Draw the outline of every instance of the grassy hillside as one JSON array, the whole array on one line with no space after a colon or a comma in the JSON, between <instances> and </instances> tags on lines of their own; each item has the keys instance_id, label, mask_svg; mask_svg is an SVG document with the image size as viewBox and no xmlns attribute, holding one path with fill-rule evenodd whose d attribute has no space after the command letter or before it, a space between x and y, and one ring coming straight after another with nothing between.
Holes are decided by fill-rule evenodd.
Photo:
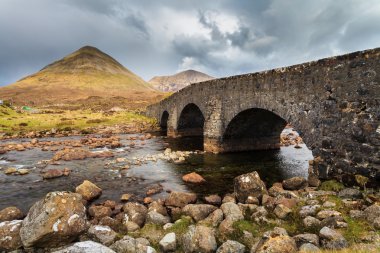
<instances>
[{"instance_id":1,"label":"grassy hillside","mask_svg":"<svg viewBox=\"0 0 380 253\"><path fill-rule=\"evenodd\" d=\"M62 59L48 65L38 72L22 79L15 83L0 89L0 99L12 99L15 104L22 105L40 105L75 104L79 99L82 103L90 97L95 97L111 99L114 97L122 98L129 104L135 104L142 106L159 100L163 97L163 93L156 91L152 86L123 66L110 56L93 47L86 46L65 57Z\"/></svg>"}]
</instances>

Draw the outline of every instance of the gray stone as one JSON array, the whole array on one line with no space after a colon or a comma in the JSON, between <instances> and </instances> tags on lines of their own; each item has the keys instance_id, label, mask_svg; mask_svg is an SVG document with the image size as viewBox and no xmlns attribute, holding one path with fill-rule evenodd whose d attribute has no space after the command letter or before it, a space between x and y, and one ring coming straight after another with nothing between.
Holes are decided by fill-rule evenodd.
<instances>
[{"instance_id":1,"label":"gray stone","mask_svg":"<svg viewBox=\"0 0 380 253\"><path fill-rule=\"evenodd\" d=\"M332 217L341 216L341 213L337 211L333 210L323 210L318 212L316 217L321 220L326 218L328 217Z\"/></svg>"},{"instance_id":2,"label":"gray stone","mask_svg":"<svg viewBox=\"0 0 380 253\"><path fill-rule=\"evenodd\" d=\"M67 192L51 192L46 195L45 198L35 203L30 209L25 219L24 218L20 234L21 239L25 247L58 247L71 242L78 238L78 236L87 231L88 227L86 216L86 209L82 203L82 197L80 194Z\"/></svg>"},{"instance_id":3,"label":"gray stone","mask_svg":"<svg viewBox=\"0 0 380 253\"><path fill-rule=\"evenodd\" d=\"M244 219L244 217L238 205L232 202L226 202L228 203L224 203L221 205L221 209L224 215L224 217L235 221Z\"/></svg>"},{"instance_id":4,"label":"gray stone","mask_svg":"<svg viewBox=\"0 0 380 253\"><path fill-rule=\"evenodd\" d=\"M338 192L338 197L345 199L361 199L363 196L360 190L352 188L346 188Z\"/></svg>"},{"instance_id":5,"label":"gray stone","mask_svg":"<svg viewBox=\"0 0 380 253\"><path fill-rule=\"evenodd\" d=\"M168 216L167 210L161 203L157 201L153 201L153 202L149 204L148 211L148 212L153 211L154 211L161 214L165 216Z\"/></svg>"},{"instance_id":6,"label":"gray stone","mask_svg":"<svg viewBox=\"0 0 380 253\"><path fill-rule=\"evenodd\" d=\"M318 235L314 234L306 233L304 234L300 234L293 237L295 240L298 247L306 243L310 243L315 245L318 246L319 246L319 239Z\"/></svg>"},{"instance_id":7,"label":"gray stone","mask_svg":"<svg viewBox=\"0 0 380 253\"><path fill-rule=\"evenodd\" d=\"M206 218L207 218L208 215L217 209L215 206L207 204L188 204L190 205L186 205L182 210L183 213L191 217L197 222Z\"/></svg>"},{"instance_id":8,"label":"gray stone","mask_svg":"<svg viewBox=\"0 0 380 253\"><path fill-rule=\"evenodd\" d=\"M357 219L364 218L364 212L360 210L350 210L349 212L349 216L352 218Z\"/></svg>"},{"instance_id":9,"label":"gray stone","mask_svg":"<svg viewBox=\"0 0 380 253\"><path fill-rule=\"evenodd\" d=\"M299 214L301 217L311 216L315 216L315 215L317 212L321 207L320 205L309 205L301 207L301 211L300 209Z\"/></svg>"},{"instance_id":10,"label":"gray stone","mask_svg":"<svg viewBox=\"0 0 380 253\"><path fill-rule=\"evenodd\" d=\"M315 253L320 252L322 251L318 247L313 244L309 243L304 243L306 244L302 244L299 248L300 252L305 253Z\"/></svg>"},{"instance_id":11,"label":"gray stone","mask_svg":"<svg viewBox=\"0 0 380 253\"><path fill-rule=\"evenodd\" d=\"M322 247L328 249L342 249L348 247L348 244L345 238L337 231L333 229L327 227L323 227L320 231L319 234Z\"/></svg>"},{"instance_id":12,"label":"gray stone","mask_svg":"<svg viewBox=\"0 0 380 253\"><path fill-rule=\"evenodd\" d=\"M147 214L146 219L146 223L156 224L157 225L161 225L161 226L165 224L170 222L170 217L166 216L163 215L155 211L151 211Z\"/></svg>"},{"instance_id":13,"label":"gray stone","mask_svg":"<svg viewBox=\"0 0 380 253\"><path fill-rule=\"evenodd\" d=\"M193 225L189 226L188 231L183 235L182 242L182 247L185 253L194 253L199 252L206 253L213 252L217 249L217 245L215 237L214 230L208 227L200 225L194 226L196 225Z\"/></svg>"},{"instance_id":14,"label":"gray stone","mask_svg":"<svg viewBox=\"0 0 380 253\"><path fill-rule=\"evenodd\" d=\"M166 252L175 251L177 246L176 243L176 234L172 232L173 233L169 233L164 236L159 243L160 247L160 249L164 252Z\"/></svg>"},{"instance_id":15,"label":"gray stone","mask_svg":"<svg viewBox=\"0 0 380 253\"><path fill-rule=\"evenodd\" d=\"M104 245L108 246L112 244L116 239L117 235L117 233L107 226L98 225L94 225L90 227L87 233L88 233L88 235L93 241L98 242Z\"/></svg>"},{"instance_id":16,"label":"gray stone","mask_svg":"<svg viewBox=\"0 0 380 253\"><path fill-rule=\"evenodd\" d=\"M62 249L52 252L53 253L116 253L116 252L109 248L103 245L96 242L90 241L81 241L83 242L78 242L72 245Z\"/></svg>"},{"instance_id":17,"label":"gray stone","mask_svg":"<svg viewBox=\"0 0 380 253\"><path fill-rule=\"evenodd\" d=\"M306 179L302 177L294 177L292 178L288 178L290 179L283 180L282 184L284 189L289 190L297 190L305 188L308 186L308 183Z\"/></svg>"},{"instance_id":18,"label":"gray stone","mask_svg":"<svg viewBox=\"0 0 380 253\"><path fill-rule=\"evenodd\" d=\"M287 217L292 211L291 209L281 204L280 204L278 205L277 205L273 212L274 212L274 213L278 218L283 219Z\"/></svg>"},{"instance_id":19,"label":"gray stone","mask_svg":"<svg viewBox=\"0 0 380 253\"><path fill-rule=\"evenodd\" d=\"M214 227L218 227L219 225L223 220L223 213L221 209L218 209L213 212L205 219L204 220L205 223L208 224L212 225Z\"/></svg>"},{"instance_id":20,"label":"gray stone","mask_svg":"<svg viewBox=\"0 0 380 253\"><path fill-rule=\"evenodd\" d=\"M148 240L144 238L139 238L135 239L129 236L124 236L121 240L117 241L109 247L113 250L118 253L145 253L149 252L150 253L154 253L156 252L150 245Z\"/></svg>"},{"instance_id":21,"label":"gray stone","mask_svg":"<svg viewBox=\"0 0 380 253\"><path fill-rule=\"evenodd\" d=\"M308 216L303 219L303 223L306 228L317 228L321 226L321 222L320 220L316 218L311 216Z\"/></svg>"},{"instance_id":22,"label":"gray stone","mask_svg":"<svg viewBox=\"0 0 380 253\"><path fill-rule=\"evenodd\" d=\"M244 253L245 251L245 246L242 244L236 241L230 240L228 240L222 244L217 250L216 252L219 253Z\"/></svg>"},{"instance_id":23,"label":"gray stone","mask_svg":"<svg viewBox=\"0 0 380 253\"><path fill-rule=\"evenodd\" d=\"M141 227L144 225L146 217L148 211L146 207L144 205L137 203L131 202L127 202L123 207L123 209L125 213L124 221L127 222L127 221L131 221L135 223Z\"/></svg>"},{"instance_id":24,"label":"gray stone","mask_svg":"<svg viewBox=\"0 0 380 253\"><path fill-rule=\"evenodd\" d=\"M378 230L380 230L380 217L378 217L374 220L373 224L374 228Z\"/></svg>"},{"instance_id":25,"label":"gray stone","mask_svg":"<svg viewBox=\"0 0 380 253\"><path fill-rule=\"evenodd\" d=\"M321 227L338 228L342 228L347 227L347 223L345 223L343 217L339 216L331 216L326 218L321 221Z\"/></svg>"},{"instance_id":26,"label":"gray stone","mask_svg":"<svg viewBox=\"0 0 380 253\"><path fill-rule=\"evenodd\" d=\"M254 172L245 174L239 176L234 178L234 190L237 200L242 203L246 203L245 202L249 196L254 197L260 198L264 194L268 194L265 184L260 178L259 174L255 171Z\"/></svg>"},{"instance_id":27,"label":"gray stone","mask_svg":"<svg viewBox=\"0 0 380 253\"><path fill-rule=\"evenodd\" d=\"M376 218L380 217L380 205L374 204L365 209L363 213L364 217L366 218L368 222L373 223Z\"/></svg>"}]
</instances>

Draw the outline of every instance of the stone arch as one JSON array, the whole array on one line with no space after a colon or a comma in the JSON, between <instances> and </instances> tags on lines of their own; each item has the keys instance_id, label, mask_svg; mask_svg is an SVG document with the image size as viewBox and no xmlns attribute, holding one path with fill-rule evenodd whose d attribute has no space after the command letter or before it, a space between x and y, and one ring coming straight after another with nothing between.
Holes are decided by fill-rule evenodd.
<instances>
[{"instance_id":1,"label":"stone arch","mask_svg":"<svg viewBox=\"0 0 380 253\"><path fill-rule=\"evenodd\" d=\"M278 115L268 110L260 108L250 108L237 113L228 124L222 136L222 148L224 152L235 151L261 150L270 149L276 149L280 147L280 135L287 123L287 121Z\"/></svg>"},{"instance_id":2,"label":"stone arch","mask_svg":"<svg viewBox=\"0 0 380 253\"><path fill-rule=\"evenodd\" d=\"M166 110L162 113L160 121L160 127L163 131L167 131L168 127L169 114L167 110Z\"/></svg>"},{"instance_id":3,"label":"stone arch","mask_svg":"<svg viewBox=\"0 0 380 253\"><path fill-rule=\"evenodd\" d=\"M203 136L203 131L205 120L205 118L201 110L197 105L193 103L188 103L182 110L178 119L177 130L177 135L182 136Z\"/></svg>"}]
</instances>

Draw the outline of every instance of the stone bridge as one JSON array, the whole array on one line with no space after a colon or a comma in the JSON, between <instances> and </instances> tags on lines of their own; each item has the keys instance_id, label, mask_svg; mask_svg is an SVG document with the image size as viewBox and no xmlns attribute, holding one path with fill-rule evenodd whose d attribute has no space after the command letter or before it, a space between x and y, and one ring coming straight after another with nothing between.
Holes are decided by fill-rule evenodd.
<instances>
[{"instance_id":1,"label":"stone bridge","mask_svg":"<svg viewBox=\"0 0 380 253\"><path fill-rule=\"evenodd\" d=\"M280 134L288 122L293 125L315 157L313 170L321 178L334 177L347 182L353 180L353 175L360 174L368 177L377 185L380 181L380 48L372 49L287 67L249 74L234 76L192 84L158 103L147 107L147 115L156 118L163 129L167 129L167 135L172 137L185 136L204 136L204 150L217 153L280 148Z\"/></svg>"}]
</instances>

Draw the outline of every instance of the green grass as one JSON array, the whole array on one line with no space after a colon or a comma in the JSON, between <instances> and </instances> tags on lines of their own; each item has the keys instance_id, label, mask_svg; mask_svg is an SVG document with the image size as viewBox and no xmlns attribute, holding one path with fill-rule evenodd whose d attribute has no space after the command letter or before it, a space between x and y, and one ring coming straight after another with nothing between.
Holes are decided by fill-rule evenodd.
<instances>
[{"instance_id":1,"label":"green grass","mask_svg":"<svg viewBox=\"0 0 380 253\"><path fill-rule=\"evenodd\" d=\"M109 115L99 112L93 112L90 110L77 110L73 111L67 110L53 111L51 110L47 113L18 112L6 106L0 106L0 132L3 132L7 134L22 133L33 131L49 131L53 128L61 130L68 130L72 129L81 130L92 127L103 126L122 125L132 123L145 123L155 125L155 120L136 113L129 111L116 112Z\"/></svg>"}]
</instances>

